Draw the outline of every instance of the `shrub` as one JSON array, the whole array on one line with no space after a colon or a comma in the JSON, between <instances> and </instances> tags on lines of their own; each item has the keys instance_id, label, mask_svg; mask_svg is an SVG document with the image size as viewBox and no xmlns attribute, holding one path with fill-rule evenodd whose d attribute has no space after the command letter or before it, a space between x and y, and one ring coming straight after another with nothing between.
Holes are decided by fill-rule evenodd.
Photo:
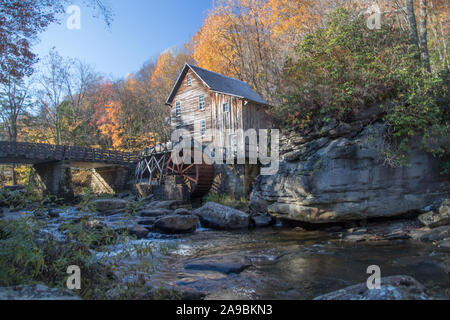
<instances>
[{"instance_id":1,"label":"shrub","mask_svg":"<svg viewBox=\"0 0 450 320\"><path fill-rule=\"evenodd\" d=\"M353 17L346 9L339 9L330 15L330 19L325 27L307 36L296 49L297 57L287 60L284 80L286 89L281 96L282 106L272 110L276 120L281 127L293 128L306 131L314 125L322 125L333 119L344 122L351 122L362 110L379 105L383 120L389 127L387 139L389 147L385 151L387 163L394 166L403 165L407 162L410 142L415 136L423 137L422 147L438 156L444 158L444 167L448 167L449 145L448 141L449 133L449 70L433 76L423 68L416 47L409 45L407 33L385 22L380 30L369 30L363 17Z\"/></svg>"},{"instance_id":2,"label":"shrub","mask_svg":"<svg viewBox=\"0 0 450 320\"><path fill-rule=\"evenodd\" d=\"M93 205L93 201L96 197L96 196L90 188L84 188L81 194L81 198L80 205L81 210L85 211L86 212L94 212L96 209L94 203Z\"/></svg>"},{"instance_id":3,"label":"shrub","mask_svg":"<svg viewBox=\"0 0 450 320\"><path fill-rule=\"evenodd\" d=\"M81 296L85 298L92 298L96 296L95 291L103 286L113 275L111 267L99 261L93 261L90 251L94 245L99 244L102 234L96 232L81 232L79 227L68 231L68 235L63 241L59 241L50 235L39 231L39 224L31 218L26 218L16 221L0 221L0 286L10 286L22 284L44 283L52 287L64 287L67 277L66 270L69 265L79 265L82 273L82 287ZM103 244L111 243L110 239Z\"/></svg>"},{"instance_id":4,"label":"shrub","mask_svg":"<svg viewBox=\"0 0 450 320\"><path fill-rule=\"evenodd\" d=\"M83 299L104 299L108 297L107 291L112 288L120 288L119 298L131 298L136 297L134 292L142 286L142 276L149 275L158 267L158 259L150 243L126 245L127 233L119 234L108 228L95 228L89 227L85 217L79 223L61 225L59 229L64 235L63 239L57 239L50 234L42 231L45 227L45 223L41 223L30 217L14 221L8 221L0 220L0 286L9 286L39 283L43 283L51 287L65 288L68 275L66 272L69 265L76 265L80 267L82 276L81 292L77 292ZM163 243L159 247L159 253L166 254L170 248ZM118 274L126 274L128 280L125 287ZM119 245L123 250L110 256L115 245ZM101 256L95 256L94 252L102 252ZM133 263L129 263L131 259L138 259Z\"/></svg>"}]
</instances>

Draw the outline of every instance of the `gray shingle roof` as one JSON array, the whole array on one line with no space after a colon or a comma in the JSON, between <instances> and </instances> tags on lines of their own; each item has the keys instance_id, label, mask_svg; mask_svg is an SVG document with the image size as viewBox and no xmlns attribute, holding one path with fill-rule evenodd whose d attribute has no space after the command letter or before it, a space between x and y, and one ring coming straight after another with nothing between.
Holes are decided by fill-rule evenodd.
<instances>
[{"instance_id":1,"label":"gray shingle roof","mask_svg":"<svg viewBox=\"0 0 450 320\"><path fill-rule=\"evenodd\" d=\"M175 85L166 103L171 103L181 84L182 80L186 74L189 68L212 90L226 94L232 95L253 101L262 104L268 104L255 92L254 92L248 84L242 81L228 77L190 64L186 64Z\"/></svg>"}]
</instances>

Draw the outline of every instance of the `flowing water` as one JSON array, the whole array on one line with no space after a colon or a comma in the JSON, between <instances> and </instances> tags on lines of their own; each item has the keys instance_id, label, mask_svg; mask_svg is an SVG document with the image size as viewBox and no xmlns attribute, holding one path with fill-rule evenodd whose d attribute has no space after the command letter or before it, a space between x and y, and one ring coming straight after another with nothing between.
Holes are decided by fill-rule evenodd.
<instances>
[{"instance_id":1,"label":"flowing water","mask_svg":"<svg viewBox=\"0 0 450 320\"><path fill-rule=\"evenodd\" d=\"M163 283L191 288L206 293L208 299L308 299L358 283L365 283L370 275L366 273L368 266L377 265L381 268L382 277L397 275L410 275L430 289L436 298L448 298L450 285L449 268L450 261L448 249L438 248L432 244L409 241L391 241L367 243L348 243L324 233L303 231L276 227L251 231L243 231L227 232L202 229L191 235L173 236L150 235L148 239L139 242L169 245L172 249L158 260L158 268L149 278L157 286ZM186 270L185 264L196 260L210 258L215 259L226 257L236 260L245 259L251 262L251 266L239 273L227 273L204 270Z\"/></svg>"},{"instance_id":2,"label":"flowing water","mask_svg":"<svg viewBox=\"0 0 450 320\"><path fill-rule=\"evenodd\" d=\"M146 280L156 287L163 285L173 285L206 293L206 299L308 299L352 285L366 282L369 275L366 271L369 266L376 265L381 268L382 277L397 275L410 275L423 284L435 298L450 298L450 248L439 248L432 243L426 243L404 240L353 243L341 240L338 234L333 235L317 231L302 231L276 226L271 228L239 231L218 231L200 228L194 234L182 235L164 235L152 233L144 240L129 240L124 244L111 247L108 253L97 252L97 257L113 256L122 252L127 248L133 250L134 246L149 246L154 248L151 259L157 267L154 271L146 275ZM244 261L251 266L243 267L243 272L229 273L220 270L188 270L184 265L206 258L223 265L225 256L225 264ZM61 220L47 223L47 231L57 237L61 236L57 230ZM78 212L70 209L61 215L62 220L77 218ZM137 257L123 261L132 264L137 262ZM11 218L19 218L23 213L19 212L13 214ZM126 280L126 273L122 279Z\"/></svg>"}]
</instances>

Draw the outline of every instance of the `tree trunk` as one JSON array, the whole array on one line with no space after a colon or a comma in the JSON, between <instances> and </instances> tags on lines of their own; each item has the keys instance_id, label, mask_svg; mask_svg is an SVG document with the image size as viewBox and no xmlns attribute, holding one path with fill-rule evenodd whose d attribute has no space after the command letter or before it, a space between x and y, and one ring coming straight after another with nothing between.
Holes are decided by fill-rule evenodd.
<instances>
[{"instance_id":1,"label":"tree trunk","mask_svg":"<svg viewBox=\"0 0 450 320\"><path fill-rule=\"evenodd\" d=\"M17 142L17 120L13 117L11 125L10 134L10 141L13 142ZM15 170L16 169L16 165L14 163L12 166L12 185L17 185L17 178Z\"/></svg>"},{"instance_id":2,"label":"tree trunk","mask_svg":"<svg viewBox=\"0 0 450 320\"><path fill-rule=\"evenodd\" d=\"M425 67L428 72L431 72L430 60L427 41L428 41L427 32L427 1L425 0L420 0L420 44L421 58L423 63Z\"/></svg>"},{"instance_id":3,"label":"tree trunk","mask_svg":"<svg viewBox=\"0 0 450 320\"><path fill-rule=\"evenodd\" d=\"M405 0L405 4L406 8L408 22L409 28L410 39L410 43L413 45L418 49L419 49L419 40L418 35L417 26L414 8L414 0Z\"/></svg>"},{"instance_id":4,"label":"tree trunk","mask_svg":"<svg viewBox=\"0 0 450 320\"><path fill-rule=\"evenodd\" d=\"M17 179L15 170L16 166L17 165L13 164L12 169L12 185L15 185L13 186L17 185Z\"/></svg>"}]
</instances>

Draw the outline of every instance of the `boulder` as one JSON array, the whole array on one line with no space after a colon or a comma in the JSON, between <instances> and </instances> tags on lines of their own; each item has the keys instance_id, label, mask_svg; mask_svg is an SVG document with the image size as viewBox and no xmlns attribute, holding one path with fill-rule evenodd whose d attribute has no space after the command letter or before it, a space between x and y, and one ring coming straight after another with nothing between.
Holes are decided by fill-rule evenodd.
<instances>
[{"instance_id":1,"label":"boulder","mask_svg":"<svg viewBox=\"0 0 450 320\"><path fill-rule=\"evenodd\" d=\"M128 201L121 199L100 199L94 201L93 204L97 211L102 213L107 212L113 211L124 210L127 206L129 203Z\"/></svg>"},{"instance_id":2,"label":"boulder","mask_svg":"<svg viewBox=\"0 0 450 320\"><path fill-rule=\"evenodd\" d=\"M172 211L167 209L146 209L139 212L138 213L139 216L144 217L158 217L167 215L172 214Z\"/></svg>"},{"instance_id":3,"label":"boulder","mask_svg":"<svg viewBox=\"0 0 450 320\"><path fill-rule=\"evenodd\" d=\"M180 209L176 209L174 212L174 214L179 215L190 215L191 213L188 209L184 208L178 208Z\"/></svg>"},{"instance_id":4,"label":"boulder","mask_svg":"<svg viewBox=\"0 0 450 320\"><path fill-rule=\"evenodd\" d=\"M443 240L438 243L438 246L442 248L445 248L450 249L450 239L446 239L448 240Z\"/></svg>"},{"instance_id":5,"label":"boulder","mask_svg":"<svg viewBox=\"0 0 450 320\"><path fill-rule=\"evenodd\" d=\"M426 300L430 299L425 290L424 286L410 276L392 276L392 277L381 278L381 289L369 290L366 283L364 283L352 286L333 292L317 297L313 300Z\"/></svg>"},{"instance_id":6,"label":"boulder","mask_svg":"<svg viewBox=\"0 0 450 320\"><path fill-rule=\"evenodd\" d=\"M63 210L59 209L49 209L47 212L47 216L50 218L59 218L61 213L63 213Z\"/></svg>"},{"instance_id":7,"label":"boulder","mask_svg":"<svg viewBox=\"0 0 450 320\"><path fill-rule=\"evenodd\" d=\"M149 233L149 230L146 228L142 226L138 225L132 225L127 228L129 234L132 235L136 236L139 240L140 239L146 238Z\"/></svg>"},{"instance_id":8,"label":"boulder","mask_svg":"<svg viewBox=\"0 0 450 320\"><path fill-rule=\"evenodd\" d=\"M410 235L412 239L422 241L430 241L428 242L439 241L444 240L450 238L450 226L441 226L443 227L431 228L427 227L410 231Z\"/></svg>"},{"instance_id":9,"label":"boulder","mask_svg":"<svg viewBox=\"0 0 450 320\"><path fill-rule=\"evenodd\" d=\"M447 199L443 201L439 209L439 213L440 215L444 215L449 216L450 214L450 199Z\"/></svg>"},{"instance_id":10,"label":"boulder","mask_svg":"<svg viewBox=\"0 0 450 320\"><path fill-rule=\"evenodd\" d=\"M178 234L194 232L196 229L199 220L197 216L191 215L182 216L180 215L173 215L167 216L161 218L156 221L154 226L156 230L166 233L173 234Z\"/></svg>"},{"instance_id":11,"label":"boulder","mask_svg":"<svg viewBox=\"0 0 450 320\"><path fill-rule=\"evenodd\" d=\"M150 225L154 225L158 218L154 217L151 217L147 218L141 218L136 220L136 222L140 225L148 226Z\"/></svg>"},{"instance_id":12,"label":"boulder","mask_svg":"<svg viewBox=\"0 0 450 320\"><path fill-rule=\"evenodd\" d=\"M249 215L244 212L228 207L213 202L209 202L202 207L193 211L193 213L199 217L201 222L204 226L209 227L215 229L224 230L243 229L249 227L250 220Z\"/></svg>"},{"instance_id":13,"label":"boulder","mask_svg":"<svg viewBox=\"0 0 450 320\"><path fill-rule=\"evenodd\" d=\"M81 298L69 290L65 290L54 288L50 288L46 286L41 284L35 285L23 285L12 287L6 287L0 288L0 300L81 300Z\"/></svg>"},{"instance_id":14,"label":"boulder","mask_svg":"<svg viewBox=\"0 0 450 320\"><path fill-rule=\"evenodd\" d=\"M228 255L224 256L219 256L207 257L191 261L185 264L185 269L188 270L211 271L220 272L226 274L236 273L240 273L252 265L250 260L245 257L233 255Z\"/></svg>"},{"instance_id":15,"label":"boulder","mask_svg":"<svg viewBox=\"0 0 450 320\"><path fill-rule=\"evenodd\" d=\"M420 215L418 218L422 224L430 228L435 228L443 226L448 225L450 224L450 200L446 198L442 203L439 209L439 212L437 213L433 211Z\"/></svg>"},{"instance_id":16,"label":"boulder","mask_svg":"<svg viewBox=\"0 0 450 320\"><path fill-rule=\"evenodd\" d=\"M150 204L146 206L146 209L162 209L173 210L177 208L178 206L182 205L182 201L176 200L166 200L164 201L154 201L150 203Z\"/></svg>"},{"instance_id":17,"label":"boulder","mask_svg":"<svg viewBox=\"0 0 450 320\"><path fill-rule=\"evenodd\" d=\"M419 146L411 145L410 164L402 167L389 167L385 162L383 137L387 128L382 124L376 123L363 127L359 124L354 124L354 130L349 128L335 132L332 129L316 135L309 135L303 139L295 139L296 134L291 133L288 138L281 138L279 171L275 174L266 176L260 175L255 182L250 204L251 212L267 212L279 219L318 224L335 223L381 218L395 217L413 211L418 211L438 199L449 197L450 183L447 177L440 174L440 160L420 150Z\"/></svg>"},{"instance_id":18,"label":"boulder","mask_svg":"<svg viewBox=\"0 0 450 320\"><path fill-rule=\"evenodd\" d=\"M274 225L276 221L272 216L268 215L255 215L251 217L251 220L254 226L258 228L263 227L268 227Z\"/></svg>"},{"instance_id":19,"label":"boulder","mask_svg":"<svg viewBox=\"0 0 450 320\"><path fill-rule=\"evenodd\" d=\"M441 215L432 211L429 212L424 214L423 214L418 217L419 221L425 226L429 227L430 228L435 228L443 226L448 225L450 224L450 214L445 215Z\"/></svg>"}]
</instances>

